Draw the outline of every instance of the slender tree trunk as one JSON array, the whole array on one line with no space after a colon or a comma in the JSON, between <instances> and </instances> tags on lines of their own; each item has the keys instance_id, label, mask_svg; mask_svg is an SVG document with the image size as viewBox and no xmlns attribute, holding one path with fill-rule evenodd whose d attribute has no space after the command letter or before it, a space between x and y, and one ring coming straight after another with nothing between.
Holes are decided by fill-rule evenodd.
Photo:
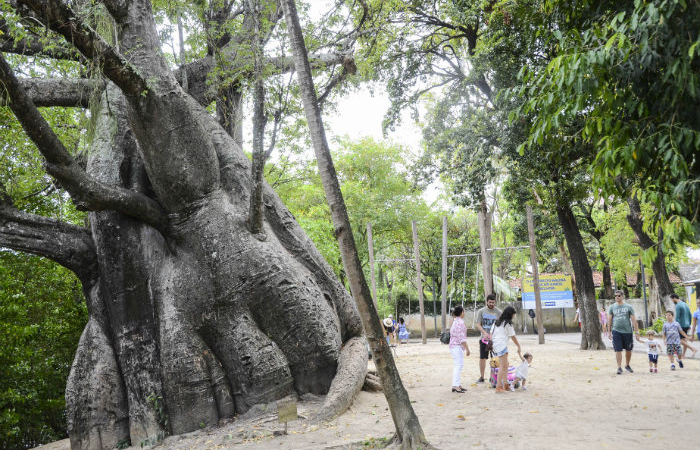
<instances>
[{"instance_id":1,"label":"slender tree trunk","mask_svg":"<svg viewBox=\"0 0 700 450\"><path fill-rule=\"evenodd\" d=\"M610 265L608 260L601 252L601 257L603 260L604 265L602 273L603 277L603 290L604 298L609 299L614 298L614 294L613 289L611 272Z\"/></svg>"},{"instance_id":2,"label":"slender tree trunk","mask_svg":"<svg viewBox=\"0 0 700 450\"><path fill-rule=\"evenodd\" d=\"M264 135L266 121L264 109L265 98L263 74L263 42L261 38L261 16L259 0L249 0L248 4L254 19L254 29L252 39L252 43L254 59L254 86L253 103L254 107L253 122L253 147L251 171L252 182L249 213L249 226L251 233L259 238L264 239L263 220L263 175L265 162Z\"/></svg>"},{"instance_id":3,"label":"slender tree trunk","mask_svg":"<svg viewBox=\"0 0 700 450\"><path fill-rule=\"evenodd\" d=\"M482 270L484 282L484 291L485 295L494 293L493 284L493 273L492 252L487 250L487 249L491 248L491 227L492 217L491 212L488 211L488 207L485 200L483 200L478 211L478 228L480 239L480 248L482 264Z\"/></svg>"},{"instance_id":4,"label":"slender tree trunk","mask_svg":"<svg viewBox=\"0 0 700 450\"><path fill-rule=\"evenodd\" d=\"M656 245L656 256L652 264L652 269L658 288L659 297L663 306L667 310L673 310L673 305L669 296L675 292L669 278L665 262L665 256L661 246L662 236L660 229L658 242L654 242L644 230L644 226L641 215L641 206L636 198L630 197L628 203L630 213L627 217L627 221L634 232L641 248L646 251Z\"/></svg>"},{"instance_id":5,"label":"slender tree trunk","mask_svg":"<svg viewBox=\"0 0 700 450\"><path fill-rule=\"evenodd\" d=\"M352 294L357 303L370 344L377 369L396 429L393 441L399 448L425 448L430 447L426 440L418 419L414 411L407 393L403 385L389 348L362 269L344 202L326 138L301 29L294 0L282 0L281 4L286 20L306 116L327 201L330 208L336 236L340 247L344 267L349 279Z\"/></svg>"},{"instance_id":6,"label":"slender tree trunk","mask_svg":"<svg viewBox=\"0 0 700 450\"><path fill-rule=\"evenodd\" d=\"M568 204L557 204L557 211L558 220L563 230L576 279L576 289L582 322L581 349L601 350L606 348L602 340L600 323L595 296L595 289L591 269L576 219L571 208Z\"/></svg>"}]
</instances>

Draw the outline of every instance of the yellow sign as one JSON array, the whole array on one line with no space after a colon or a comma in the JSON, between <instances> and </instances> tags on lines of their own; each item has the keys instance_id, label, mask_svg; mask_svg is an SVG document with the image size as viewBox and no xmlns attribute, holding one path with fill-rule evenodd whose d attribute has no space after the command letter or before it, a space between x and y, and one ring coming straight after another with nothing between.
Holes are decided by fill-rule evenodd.
<instances>
[{"instance_id":1,"label":"yellow sign","mask_svg":"<svg viewBox=\"0 0 700 450\"><path fill-rule=\"evenodd\" d=\"M540 297L543 308L558 308L573 307L573 297L571 275L567 274L540 274L539 279ZM532 277L529 276L524 279L522 286L523 309L535 309L534 286Z\"/></svg>"}]
</instances>

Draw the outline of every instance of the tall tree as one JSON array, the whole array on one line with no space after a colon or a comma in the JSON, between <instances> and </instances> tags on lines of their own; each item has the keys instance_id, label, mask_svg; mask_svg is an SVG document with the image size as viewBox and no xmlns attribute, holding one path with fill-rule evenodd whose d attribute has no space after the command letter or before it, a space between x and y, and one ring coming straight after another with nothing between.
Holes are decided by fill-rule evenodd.
<instances>
[{"instance_id":1,"label":"tall tree","mask_svg":"<svg viewBox=\"0 0 700 450\"><path fill-rule=\"evenodd\" d=\"M432 448L427 442L406 390L403 386L387 342L384 338L384 332L362 269L344 201L326 138L307 53L294 0L282 0L281 4L284 12L288 28L306 116L327 201L330 207L336 237L338 241L344 265L353 295L360 309L364 327L367 332L375 363L392 416L396 431L392 441L398 448Z\"/></svg>"},{"instance_id":2,"label":"tall tree","mask_svg":"<svg viewBox=\"0 0 700 450\"><path fill-rule=\"evenodd\" d=\"M178 69L170 65L163 50L150 1L73 3L78 12L61 2L28 0L10 3L12 28L32 34L49 30L47 42L76 49L92 74L105 76L94 84L89 80L19 80L7 60L0 58L0 73L4 88L4 100L43 156L46 170L79 208L88 212L88 228L26 212L3 200L1 245L53 259L76 273L83 287L90 316L79 344L66 389L68 431L74 448L104 449L190 431L249 410L253 404L274 400L292 393L328 394L317 418L326 419L343 411L362 384L367 360L361 321L353 300L270 187L263 186L265 241L257 240L247 227L251 191L250 162L227 130L206 109L216 97L206 80L216 67L211 52ZM91 98L94 131L85 162L75 157L35 106L87 106L84 86L97 90ZM250 57L236 51L245 34L235 33L216 38L218 61L228 57L231 65L245 71ZM227 1L211 3L228 20L239 16ZM282 71L291 68L289 58L279 57L265 60ZM41 53L50 57L67 57L47 44ZM72 75L86 73L74 64L63 74ZM104 36L95 29L111 24ZM64 86L59 98L51 87ZM315 61L339 61L333 56Z\"/></svg>"}]
</instances>

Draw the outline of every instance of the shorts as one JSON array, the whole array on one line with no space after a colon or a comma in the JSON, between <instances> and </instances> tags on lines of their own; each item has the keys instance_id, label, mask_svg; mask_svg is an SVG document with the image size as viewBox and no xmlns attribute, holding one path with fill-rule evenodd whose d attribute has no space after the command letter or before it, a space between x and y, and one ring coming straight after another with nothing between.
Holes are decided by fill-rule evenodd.
<instances>
[{"instance_id":1,"label":"shorts","mask_svg":"<svg viewBox=\"0 0 700 450\"><path fill-rule=\"evenodd\" d=\"M613 330L612 335L613 347L615 352L621 352L623 349L627 351L632 351L633 347L633 333L623 333Z\"/></svg>"},{"instance_id":2,"label":"shorts","mask_svg":"<svg viewBox=\"0 0 700 450\"><path fill-rule=\"evenodd\" d=\"M499 352L496 352L494 349L494 355L498 357L508 354L508 349L506 346L504 349Z\"/></svg>"},{"instance_id":3,"label":"shorts","mask_svg":"<svg viewBox=\"0 0 700 450\"><path fill-rule=\"evenodd\" d=\"M682 327L682 329L686 335L686 336L690 337L689 331L690 329L690 327ZM681 339L685 339L682 337L681 335Z\"/></svg>"},{"instance_id":4,"label":"shorts","mask_svg":"<svg viewBox=\"0 0 700 450\"><path fill-rule=\"evenodd\" d=\"M677 356L681 356L681 345L679 344L667 344L667 355L671 355L675 353Z\"/></svg>"},{"instance_id":5,"label":"shorts","mask_svg":"<svg viewBox=\"0 0 700 450\"><path fill-rule=\"evenodd\" d=\"M697 337L700 342L700 331L697 332Z\"/></svg>"},{"instance_id":6,"label":"shorts","mask_svg":"<svg viewBox=\"0 0 700 450\"><path fill-rule=\"evenodd\" d=\"M487 344L485 344L480 338L479 343L480 360L481 359L488 359L489 357L489 352Z\"/></svg>"},{"instance_id":7,"label":"shorts","mask_svg":"<svg viewBox=\"0 0 700 450\"><path fill-rule=\"evenodd\" d=\"M648 358L650 363L657 364L658 362L658 354L648 354Z\"/></svg>"}]
</instances>

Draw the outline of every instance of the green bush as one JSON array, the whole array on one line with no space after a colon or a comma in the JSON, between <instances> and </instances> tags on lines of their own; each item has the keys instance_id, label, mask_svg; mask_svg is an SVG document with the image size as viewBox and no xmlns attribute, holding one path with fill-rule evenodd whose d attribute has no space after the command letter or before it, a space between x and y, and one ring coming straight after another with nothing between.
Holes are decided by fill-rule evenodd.
<instances>
[{"instance_id":1,"label":"green bush","mask_svg":"<svg viewBox=\"0 0 700 450\"><path fill-rule=\"evenodd\" d=\"M87 313L80 283L71 272L46 259L3 251L0 255L0 412L0 449L21 449L33 447L67 437L64 394L66 382L80 335L87 321Z\"/></svg>"}]
</instances>

